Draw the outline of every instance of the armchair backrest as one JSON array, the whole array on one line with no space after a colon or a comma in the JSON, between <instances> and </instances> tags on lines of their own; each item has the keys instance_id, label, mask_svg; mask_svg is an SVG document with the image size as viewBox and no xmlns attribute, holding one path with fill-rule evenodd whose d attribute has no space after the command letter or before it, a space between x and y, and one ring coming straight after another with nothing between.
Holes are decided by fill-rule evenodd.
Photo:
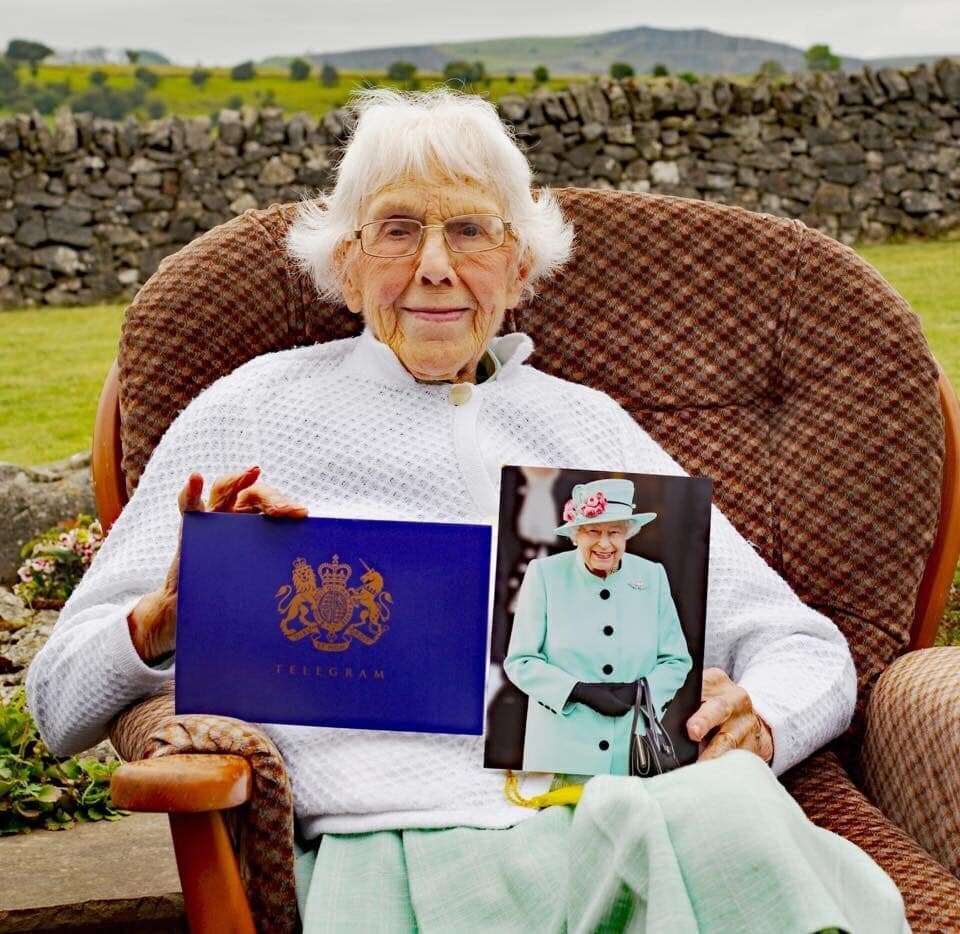
<instances>
[{"instance_id":1,"label":"armchair backrest","mask_svg":"<svg viewBox=\"0 0 960 934\"><path fill-rule=\"evenodd\" d=\"M531 334L537 348L532 362L542 369L611 393L689 472L714 478L716 502L807 603L833 617L852 644L864 702L870 682L909 642L917 594L938 528L945 443L935 366L915 315L896 292L849 248L796 222L706 202L626 192L567 189L557 193L578 234L572 262L515 315L518 328ZM154 447L176 414L204 387L256 354L346 336L359 331L359 319L319 299L287 255L283 241L297 205L279 205L245 214L206 234L163 262L126 312L118 361L123 476L131 492ZM111 495L122 505L125 490L115 487Z\"/></svg>"}]
</instances>

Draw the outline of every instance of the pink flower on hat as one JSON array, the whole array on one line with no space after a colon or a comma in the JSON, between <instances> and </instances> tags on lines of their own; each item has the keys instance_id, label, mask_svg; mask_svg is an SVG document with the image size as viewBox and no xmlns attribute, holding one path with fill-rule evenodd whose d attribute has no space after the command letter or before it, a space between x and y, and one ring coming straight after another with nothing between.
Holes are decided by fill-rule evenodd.
<instances>
[{"instance_id":1,"label":"pink flower on hat","mask_svg":"<svg viewBox=\"0 0 960 934\"><path fill-rule=\"evenodd\" d=\"M595 518L603 514L607 505L607 500L605 496L602 492L595 492L586 498L580 509L581 514L586 518Z\"/></svg>"},{"instance_id":2,"label":"pink flower on hat","mask_svg":"<svg viewBox=\"0 0 960 934\"><path fill-rule=\"evenodd\" d=\"M564 522L568 523L574 521L577 517L577 507L575 502L573 499L569 499L564 506L563 517Z\"/></svg>"}]
</instances>

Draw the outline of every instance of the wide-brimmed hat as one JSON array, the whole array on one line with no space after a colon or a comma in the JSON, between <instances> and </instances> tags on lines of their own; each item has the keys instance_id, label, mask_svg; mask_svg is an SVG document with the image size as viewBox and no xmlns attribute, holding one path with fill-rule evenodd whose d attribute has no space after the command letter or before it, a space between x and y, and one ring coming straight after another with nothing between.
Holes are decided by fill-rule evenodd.
<instances>
[{"instance_id":1,"label":"wide-brimmed hat","mask_svg":"<svg viewBox=\"0 0 960 934\"><path fill-rule=\"evenodd\" d=\"M572 538L573 530L583 525L619 521L628 521L627 538L632 537L645 525L654 520L658 516L655 512L634 513L634 484L631 480L608 478L574 486L571 497L564 506L563 517L565 523L556 529L556 534Z\"/></svg>"}]
</instances>

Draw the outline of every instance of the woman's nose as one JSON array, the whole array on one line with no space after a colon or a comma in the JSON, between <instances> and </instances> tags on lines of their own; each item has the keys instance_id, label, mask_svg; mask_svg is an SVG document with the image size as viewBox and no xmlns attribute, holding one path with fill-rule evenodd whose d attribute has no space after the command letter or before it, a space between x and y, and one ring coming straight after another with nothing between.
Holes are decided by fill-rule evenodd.
<instances>
[{"instance_id":1,"label":"woman's nose","mask_svg":"<svg viewBox=\"0 0 960 934\"><path fill-rule=\"evenodd\" d=\"M436 285L452 285L456 278L449 250L442 229L431 228L423 230L423 241L418 255L417 278L421 283Z\"/></svg>"}]
</instances>

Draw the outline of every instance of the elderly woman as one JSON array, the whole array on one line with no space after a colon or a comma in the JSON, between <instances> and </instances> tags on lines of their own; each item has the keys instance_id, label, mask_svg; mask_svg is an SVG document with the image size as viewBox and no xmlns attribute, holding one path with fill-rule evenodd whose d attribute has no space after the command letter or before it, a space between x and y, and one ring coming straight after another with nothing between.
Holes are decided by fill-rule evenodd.
<instances>
[{"instance_id":1,"label":"elderly woman","mask_svg":"<svg viewBox=\"0 0 960 934\"><path fill-rule=\"evenodd\" d=\"M104 736L111 717L174 677L178 532L182 510L210 510L476 522L496 515L500 464L569 464L589 469L679 474L681 469L610 397L526 366L533 344L521 333L497 337L506 313L567 258L573 234L548 191L532 198L529 166L490 104L444 91L405 96L379 90L359 97L357 125L330 196L304 209L290 236L290 249L327 297L338 296L367 326L361 337L263 355L215 383L185 408L159 444L134 494L28 675L29 701L48 745L60 754L85 748ZM743 929L758 912L783 930L846 925L845 892L869 891L851 926L879 930L901 922L903 908L892 884L863 853L807 824L772 776L799 761L847 727L855 698L855 673L846 643L831 621L805 606L718 512L712 522L706 656L715 671L705 679L704 703L687 725L707 760L733 749L746 750L648 782L601 776L589 782L580 806L530 810L504 796L504 774L482 769L482 738L267 725L289 769L300 836L316 848L316 880L303 907L305 926L440 930L593 928L627 899L651 924L685 911L685 928ZM734 879L738 857L750 882L736 898L711 878L710 866L722 863L726 880ZM693 782L675 828L663 793ZM779 827L798 843L766 850L758 878L756 853ZM521 783L525 795L548 791L550 775L531 775ZM721 793L724 806L705 804L691 821L688 802ZM687 863L666 844L686 828ZM724 847L713 864L700 833ZM763 831L737 848L751 826ZM603 853L620 832L615 857Z\"/></svg>"},{"instance_id":2,"label":"elderly woman","mask_svg":"<svg viewBox=\"0 0 960 934\"><path fill-rule=\"evenodd\" d=\"M572 539L577 549L530 562L520 590L504 671L513 683L529 696L523 752L523 769L576 774L627 774L637 678L647 678L656 711L661 715L691 669L691 659L663 565L626 552L626 542L656 517L656 513L633 513L634 484L628 480L612 478L575 486L563 512L565 521L555 532Z\"/></svg>"}]
</instances>

